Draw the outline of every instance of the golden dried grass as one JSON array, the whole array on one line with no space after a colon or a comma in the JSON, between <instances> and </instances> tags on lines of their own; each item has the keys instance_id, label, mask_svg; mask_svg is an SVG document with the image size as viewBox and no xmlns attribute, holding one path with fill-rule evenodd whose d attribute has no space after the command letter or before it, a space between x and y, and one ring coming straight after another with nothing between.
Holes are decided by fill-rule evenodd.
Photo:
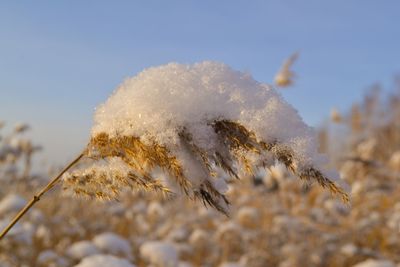
<instances>
[{"instance_id":1,"label":"golden dried grass","mask_svg":"<svg viewBox=\"0 0 400 267\"><path fill-rule=\"evenodd\" d=\"M107 184L111 184L104 175L93 173L84 178L85 183L94 183L93 188L97 188L97 192L85 192L84 190L75 190L75 193L100 198L112 198L118 195L118 191L127 186L131 188L137 187L146 191L159 191L170 194L170 190L163 186L152 174L153 170L157 168L163 170L167 176L172 178L183 192L191 198L200 199L204 204L212 207L223 213L227 214L225 207L229 202L224 194L219 192L215 187L212 181L217 176L216 167L220 168L230 177L239 178L237 168L242 167L248 175L253 175L258 166L267 166L265 159L272 157L282 163L291 171L301 179L308 181L315 181L323 187L327 188L333 193L341 196L344 201L349 201L346 193L320 171L312 166L299 168L296 163L296 155L291 148L276 141L271 142L259 141L256 134L237 122L223 119L209 123L218 137L218 150L212 151L207 151L203 149L195 142L191 133L184 127L180 129L178 135L180 139L179 149L185 150L204 170L205 176L199 185L194 185L186 175L183 169L183 163L179 161L177 156L167 146L157 143L154 139L148 142L143 142L140 137L132 136L123 136L117 135L112 137L105 133L101 133L91 138L85 153L90 158L96 160L118 157L132 169L128 178L116 173L117 186L111 187ZM79 189L81 179L70 179L70 185L74 185ZM247 155L255 155L259 161L251 160ZM101 188L108 188L107 192Z\"/></svg>"}]
</instances>

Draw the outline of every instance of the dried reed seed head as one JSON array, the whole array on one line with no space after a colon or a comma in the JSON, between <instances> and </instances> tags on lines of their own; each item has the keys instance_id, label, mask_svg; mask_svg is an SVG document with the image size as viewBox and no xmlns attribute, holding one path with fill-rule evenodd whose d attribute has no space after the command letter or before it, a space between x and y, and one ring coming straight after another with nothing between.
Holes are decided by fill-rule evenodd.
<instances>
[{"instance_id":1,"label":"dried reed seed head","mask_svg":"<svg viewBox=\"0 0 400 267\"><path fill-rule=\"evenodd\" d=\"M300 178L304 180L311 181L315 180L317 182L323 187L328 188L332 193L340 195L345 202L349 201L348 195L339 187L333 182L326 177L318 170L313 167L305 167L305 170L299 172L298 167L295 160L296 156L292 149L286 145L279 144L276 140L269 143L262 141L257 141L255 134L248 130L243 126L238 123L225 121L217 122L214 124L217 133L223 133L225 138L229 139L233 139L233 147L235 148L239 147L246 150L259 154L260 151L272 153L275 159L282 163L291 171ZM239 160L244 166L246 171L251 174L253 173L254 166L251 165L246 157L241 156ZM240 136L235 138L235 134Z\"/></svg>"},{"instance_id":2,"label":"dried reed seed head","mask_svg":"<svg viewBox=\"0 0 400 267\"><path fill-rule=\"evenodd\" d=\"M105 200L117 199L121 192L128 189L148 191L161 193L165 196L169 196L173 193L169 189L162 185L159 181L146 179L141 175L136 174L132 171L128 171L123 169L118 169L115 165L115 159L112 159L111 168L108 168L103 165L90 168L87 170L77 170L64 176L64 190L72 190L75 194Z\"/></svg>"},{"instance_id":3,"label":"dried reed seed head","mask_svg":"<svg viewBox=\"0 0 400 267\"><path fill-rule=\"evenodd\" d=\"M187 196L202 200L204 204L209 205L226 214L226 207L229 203L225 195L216 189L213 183L217 172L215 168L219 168L232 177L239 178L236 168L241 168L249 175L253 175L260 161L265 165L265 158L271 157L280 162L301 179L308 181L315 181L323 187L328 188L332 193L341 195L343 200L347 202L348 198L347 194L333 182L323 175L322 172L313 167L305 166L299 168L298 160L293 150L287 145L281 144L276 140L268 142L258 140L256 134L237 122L223 119L209 123L220 141L213 150L204 150L195 141L192 135L186 127L177 128L179 140L178 149L184 149L204 170L203 182L195 186L185 174L185 164L165 146L153 140L145 143L139 137L115 135L111 137L106 133L100 133L90 139L86 155L96 160L101 159L118 158L129 167L129 172L123 174L115 173L113 179L109 179L106 174L91 172L81 177L72 176L66 183L75 184L76 193L103 199L115 198L123 187L140 189L146 191L155 191L170 194L171 190L152 176L152 171L157 168L162 169L168 177L172 179ZM258 160L248 157L254 155Z\"/></svg>"},{"instance_id":4,"label":"dried reed seed head","mask_svg":"<svg viewBox=\"0 0 400 267\"><path fill-rule=\"evenodd\" d=\"M119 157L128 165L143 176L148 178L151 177L150 173L155 167L159 167L172 176L183 190L187 192L190 186L190 181L184 177L182 169L176 157L172 155L167 148L159 144L154 141L150 144L146 144L137 137L119 136L111 138L105 133L101 133L92 138L88 146L88 151L100 158L106 158L112 156Z\"/></svg>"},{"instance_id":5,"label":"dried reed seed head","mask_svg":"<svg viewBox=\"0 0 400 267\"><path fill-rule=\"evenodd\" d=\"M330 115L331 121L335 123L341 123L343 119L341 114L340 114L338 110L334 109L332 109Z\"/></svg>"},{"instance_id":6,"label":"dried reed seed head","mask_svg":"<svg viewBox=\"0 0 400 267\"><path fill-rule=\"evenodd\" d=\"M202 162L203 164L203 168L211 177L215 177L216 175L215 171L213 171L213 168L211 164L210 159L211 158L208 152L202 149L196 144L193 142L193 138L191 133L188 132L186 128L183 128L180 132L179 130L178 137L179 135L181 141L181 145L194 156L197 160Z\"/></svg>"},{"instance_id":7,"label":"dried reed seed head","mask_svg":"<svg viewBox=\"0 0 400 267\"><path fill-rule=\"evenodd\" d=\"M304 169L297 175L302 179L305 180L309 180L318 182L318 184L324 188L328 188L333 194L338 194L342 198L343 202L348 203L350 200L349 196L345 192L343 189L338 186L328 178L321 173L322 172L318 170L313 167L308 167Z\"/></svg>"},{"instance_id":8,"label":"dried reed seed head","mask_svg":"<svg viewBox=\"0 0 400 267\"><path fill-rule=\"evenodd\" d=\"M105 200L117 199L122 188L125 188L125 184L121 185L115 182L110 180L104 172L92 170L92 171L83 174L78 172L69 174L64 177L65 190L70 190L77 195ZM119 175L116 173L115 177Z\"/></svg>"},{"instance_id":9,"label":"dried reed seed head","mask_svg":"<svg viewBox=\"0 0 400 267\"><path fill-rule=\"evenodd\" d=\"M171 192L150 176L151 168L160 167L165 171L176 178L176 181L182 190L188 195L192 194L196 198L201 198L205 204L209 205L226 214L225 208L219 202L224 202L226 206L228 202L225 196L218 191L205 176L204 181L198 188L193 188L188 179L183 175L183 171L180 163L175 156L171 155L167 148L154 142L150 145L145 144L135 137L118 137L110 138L106 133L101 133L91 139L87 151L91 151L91 154L99 158L107 158L111 156L118 156L132 168L142 176L134 175L135 181L139 181L138 186L143 185L143 189L157 190L165 192ZM198 158L206 167L212 177L210 158L207 153L199 148L196 144L192 142L192 136L186 131L182 130L179 135L184 144L189 147L193 156ZM93 192L86 190L77 190L77 193L93 196ZM103 198L110 196L101 191L100 197ZM133 161L138 164L132 164ZM99 194L95 195L99 198Z\"/></svg>"},{"instance_id":10,"label":"dried reed seed head","mask_svg":"<svg viewBox=\"0 0 400 267\"><path fill-rule=\"evenodd\" d=\"M205 206L209 205L227 216L228 216L227 208L230 203L224 194L222 194L217 190L214 187L210 181L205 181L205 182L201 184L199 188L194 190L194 197L202 201Z\"/></svg>"},{"instance_id":11,"label":"dried reed seed head","mask_svg":"<svg viewBox=\"0 0 400 267\"><path fill-rule=\"evenodd\" d=\"M251 151L257 153L259 152L255 145L257 143L255 134L247 129L239 123L226 120L213 121L212 125L216 134L219 135L223 142L228 145L232 149L243 149L247 151Z\"/></svg>"},{"instance_id":12,"label":"dried reed seed head","mask_svg":"<svg viewBox=\"0 0 400 267\"><path fill-rule=\"evenodd\" d=\"M230 156L225 154L225 156L223 156L220 152L216 151L214 154L213 159L215 165L220 168L226 173L230 176L235 178L238 179L240 178L232 165L232 160Z\"/></svg>"},{"instance_id":13,"label":"dried reed seed head","mask_svg":"<svg viewBox=\"0 0 400 267\"><path fill-rule=\"evenodd\" d=\"M287 59L286 59L278 73L276 74L275 79L275 84L280 87L287 87L293 84L294 82L295 73L291 70L292 66L297 59L299 54L300 53L296 52Z\"/></svg>"},{"instance_id":14,"label":"dried reed seed head","mask_svg":"<svg viewBox=\"0 0 400 267\"><path fill-rule=\"evenodd\" d=\"M14 131L16 133L21 133L26 131L30 129L30 126L27 124L20 123L16 125L15 124Z\"/></svg>"}]
</instances>

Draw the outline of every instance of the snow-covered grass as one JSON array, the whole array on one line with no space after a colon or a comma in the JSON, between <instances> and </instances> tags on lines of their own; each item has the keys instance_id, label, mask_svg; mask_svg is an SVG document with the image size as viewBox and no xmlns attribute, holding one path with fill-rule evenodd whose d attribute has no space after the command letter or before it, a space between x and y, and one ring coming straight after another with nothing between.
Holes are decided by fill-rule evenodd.
<instances>
[{"instance_id":1,"label":"snow-covered grass","mask_svg":"<svg viewBox=\"0 0 400 267\"><path fill-rule=\"evenodd\" d=\"M225 195L228 180L254 174L257 168L273 165L275 161L280 162L301 179L318 183L341 196L344 200L348 200L347 194L331 180L336 178L337 174L323 170L327 159L318 153L318 143L316 133L302 121L296 110L284 100L272 87L254 80L249 74L236 71L224 64L213 62L204 62L191 65L172 63L162 66L150 68L127 80L118 87L105 103L97 107L90 141L85 152L86 164L64 175L65 187L75 194L102 199L116 199L123 190L138 189L163 192L167 195L184 193L192 199L198 199L226 214L229 202Z\"/></svg>"},{"instance_id":2,"label":"snow-covered grass","mask_svg":"<svg viewBox=\"0 0 400 267\"><path fill-rule=\"evenodd\" d=\"M345 205L320 187L304 184L279 161L268 168L244 179L228 179L224 192L231 201L230 217L174 194L168 198L155 194L145 194L141 191L120 192L118 200L104 203L84 200L54 192L27 214L0 243L0 267L27 266L47 267L52 266L78 266L159 267L171 265L181 267L210 266L249 266L254 267L277 266L281 267L302 266L329 267L370 266L398 266L400 246L400 187L399 164L400 138L398 130L400 126L400 95L391 99L392 106L382 105L386 112L376 111L385 119L373 120L375 112L370 110L363 103L348 114L341 114L342 120L331 127L340 127L346 134L346 140L331 140L324 148L331 156L334 164L351 188L352 206ZM15 164L9 160L17 154L9 151L4 160L0 162L1 183L0 192L0 227L6 224L43 180L29 175L20 180L24 164ZM107 171L110 166L98 160L99 167ZM4 172L13 164L17 172Z\"/></svg>"}]
</instances>

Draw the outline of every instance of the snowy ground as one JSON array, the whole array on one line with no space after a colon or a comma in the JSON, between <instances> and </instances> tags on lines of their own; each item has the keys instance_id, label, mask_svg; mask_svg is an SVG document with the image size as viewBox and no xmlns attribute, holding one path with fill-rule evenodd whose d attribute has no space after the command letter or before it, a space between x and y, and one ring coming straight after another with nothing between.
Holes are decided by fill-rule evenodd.
<instances>
[{"instance_id":1,"label":"snowy ground","mask_svg":"<svg viewBox=\"0 0 400 267\"><path fill-rule=\"evenodd\" d=\"M196 266L209 267L266 267L270 266L287 267L297 266L326 267L350 266L361 267L400 267L400 133L400 94L390 98L390 105L379 105L375 97L367 97L364 103L354 107L349 115L335 116L336 125L343 137L333 140L326 130L320 132L321 150L328 152L332 160L331 165L337 168L348 186L352 204L347 205L317 184L307 184L290 174L282 164L276 164L252 177L248 175L240 180L229 180L226 195L231 201L229 217L213 209L178 195L165 196L137 191L120 193L117 200L106 203L70 197L58 187L45 197L13 228L5 239L0 242L0 267L49 266L65 267L69 266L88 267L94 266L123 267L133 266L172 267ZM43 177L30 175L28 158L37 148L18 134L26 130L21 126L16 128L14 135L0 139L0 228L3 228L32 195L44 182Z\"/></svg>"}]
</instances>

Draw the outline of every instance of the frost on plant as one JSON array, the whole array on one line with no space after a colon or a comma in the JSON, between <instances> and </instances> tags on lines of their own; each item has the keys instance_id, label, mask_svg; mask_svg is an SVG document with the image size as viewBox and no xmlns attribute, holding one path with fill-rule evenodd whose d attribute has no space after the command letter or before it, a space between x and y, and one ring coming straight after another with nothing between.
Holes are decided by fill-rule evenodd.
<instances>
[{"instance_id":1,"label":"frost on plant","mask_svg":"<svg viewBox=\"0 0 400 267\"><path fill-rule=\"evenodd\" d=\"M347 199L347 195L336 185L320 167L325 163L325 159L317 153L317 139L313 130L304 123L296 111L272 88L256 81L248 74L236 71L224 64L212 62L203 62L192 65L187 65L174 63L145 70L134 77L126 80L120 85L105 103L97 107L90 141L85 152L87 163L64 176L65 187L80 195L109 199L116 198L122 189L129 188L163 192L167 194L183 192L191 198L198 199L222 212L226 211L228 200L224 194L226 186L224 177L229 176L235 178L251 175L260 167L268 167L278 160L302 180L314 181Z\"/></svg>"}]
</instances>

